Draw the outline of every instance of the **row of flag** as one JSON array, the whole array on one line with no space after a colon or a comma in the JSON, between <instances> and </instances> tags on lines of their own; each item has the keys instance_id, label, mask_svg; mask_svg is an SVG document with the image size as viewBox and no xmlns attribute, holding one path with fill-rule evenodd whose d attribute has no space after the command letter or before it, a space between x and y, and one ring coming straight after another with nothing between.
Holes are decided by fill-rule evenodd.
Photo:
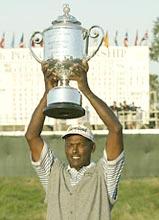
<instances>
[{"instance_id":1,"label":"row of flag","mask_svg":"<svg viewBox=\"0 0 159 220\"><path fill-rule=\"evenodd\" d=\"M133 45L136 46L148 45L148 33L147 30L144 34L144 35L140 40L139 38L138 31L136 31L136 34ZM110 45L109 40L108 30L105 34L103 41L104 45L107 47L111 46ZM131 44L129 44L128 32L126 32L124 37L123 40L123 46L127 47ZM114 42L115 46L119 46L118 39L118 31L116 31L114 39ZM132 47L132 44L131 45Z\"/></svg>"},{"instance_id":2,"label":"row of flag","mask_svg":"<svg viewBox=\"0 0 159 220\"><path fill-rule=\"evenodd\" d=\"M21 48L25 48L26 46L25 42L24 41L24 33L22 33L22 34L19 41L18 46L16 46L15 41L15 35L13 34L11 42L9 47L12 48L18 47ZM0 48L6 48L6 44L5 46L6 41L5 37L5 33L4 32L0 38ZM32 40L32 47L35 47L36 46L34 42ZM41 48L43 46L43 42L42 41L39 45Z\"/></svg>"},{"instance_id":3,"label":"row of flag","mask_svg":"<svg viewBox=\"0 0 159 220\"><path fill-rule=\"evenodd\" d=\"M6 43L5 33L3 33L0 39L0 48L5 48L6 47L5 43ZM22 33L18 46L20 48L24 48L25 47L24 38L24 34ZM13 33L12 40L10 46L12 48L16 47L15 46L15 36Z\"/></svg>"},{"instance_id":4,"label":"row of flag","mask_svg":"<svg viewBox=\"0 0 159 220\"><path fill-rule=\"evenodd\" d=\"M138 36L138 31L136 31L136 35L134 41L134 46L142 46L144 42L144 45L147 45L148 39L148 32L146 31L144 35L140 40ZM103 41L104 45L107 47L111 46L110 45L109 41L108 30L105 34ZM26 46L24 40L24 35L23 32L19 41L18 46L20 48L25 48ZM123 41L123 46L128 47L129 45L128 31L127 33L126 31ZM0 39L0 48L5 48L5 33L3 33ZM116 31L114 39L114 42L115 46L119 46L118 39L118 31ZM10 48L15 48L15 36L13 33L12 40L10 46ZM32 42L32 47L34 47L36 46L34 42ZM42 42L38 45L41 47L43 46L43 42Z\"/></svg>"}]
</instances>

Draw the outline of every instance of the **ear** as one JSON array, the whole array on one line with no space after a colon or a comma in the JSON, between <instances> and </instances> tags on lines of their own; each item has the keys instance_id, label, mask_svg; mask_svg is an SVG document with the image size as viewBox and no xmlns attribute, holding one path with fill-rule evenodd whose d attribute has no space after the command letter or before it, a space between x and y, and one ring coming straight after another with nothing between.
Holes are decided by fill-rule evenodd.
<instances>
[{"instance_id":1,"label":"ear","mask_svg":"<svg viewBox=\"0 0 159 220\"><path fill-rule=\"evenodd\" d=\"M96 144L94 143L92 147L92 152L93 154L96 148Z\"/></svg>"}]
</instances>

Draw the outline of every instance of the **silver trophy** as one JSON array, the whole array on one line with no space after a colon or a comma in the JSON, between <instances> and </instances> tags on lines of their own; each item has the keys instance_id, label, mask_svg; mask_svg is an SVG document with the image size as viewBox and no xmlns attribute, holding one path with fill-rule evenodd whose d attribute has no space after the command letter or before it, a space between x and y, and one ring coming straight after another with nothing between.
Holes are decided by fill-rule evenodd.
<instances>
[{"instance_id":1,"label":"silver trophy","mask_svg":"<svg viewBox=\"0 0 159 220\"><path fill-rule=\"evenodd\" d=\"M51 26L42 32L37 32L33 33L30 39L30 45L29 47L33 56L39 63L48 62L49 66L53 66L54 70L59 78L59 83L57 87L52 88L49 92L47 96L47 106L44 110L45 115L55 118L62 119L68 119L81 117L85 114L85 110L82 106L82 97L78 89L74 88L69 85L70 67L75 63L79 63L84 60L89 61L96 53L99 49L103 41L104 33L103 29L98 26L93 26L88 30L82 27L80 22L76 18L69 14L70 10L69 5L65 4L63 8L64 14L53 21ZM44 47L43 59L39 58L34 52L32 45L41 44L43 43ZM90 38L97 40L96 47L90 54L88 50L90 42L89 43Z\"/></svg>"}]
</instances>

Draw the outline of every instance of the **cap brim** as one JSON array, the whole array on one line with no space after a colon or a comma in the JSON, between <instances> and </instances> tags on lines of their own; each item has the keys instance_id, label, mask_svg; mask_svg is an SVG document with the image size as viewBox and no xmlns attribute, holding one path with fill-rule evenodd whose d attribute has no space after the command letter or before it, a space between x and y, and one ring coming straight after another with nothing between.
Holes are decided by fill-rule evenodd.
<instances>
[{"instance_id":1,"label":"cap brim","mask_svg":"<svg viewBox=\"0 0 159 220\"><path fill-rule=\"evenodd\" d=\"M79 132L74 132L76 131L72 132L69 132L65 133L62 137L64 140L67 136L72 135L77 135L75 134L80 135L88 139L94 143L95 142L94 139L87 135Z\"/></svg>"}]
</instances>

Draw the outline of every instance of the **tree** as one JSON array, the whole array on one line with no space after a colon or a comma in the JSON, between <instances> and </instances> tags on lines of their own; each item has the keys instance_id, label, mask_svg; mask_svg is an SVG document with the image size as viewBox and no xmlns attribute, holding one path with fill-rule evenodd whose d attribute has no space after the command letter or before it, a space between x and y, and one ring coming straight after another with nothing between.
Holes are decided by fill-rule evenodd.
<instances>
[{"instance_id":1,"label":"tree","mask_svg":"<svg viewBox=\"0 0 159 220\"><path fill-rule=\"evenodd\" d=\"M159 103L159 75L155 74L150 74L150 105L151 107L156 109L157 107L158 109L157 103Z\"/></svg>"},{"instance_id":2,"label":"tree","mask_svg":"<svg viewBox=\"0 0 159 220\"><path fill-rule=\"evenodd\" d=\"M156 20L155 22L154 20L154 24L152 32L153 32L153 39L150 49L150 57L153 61L157 61L158 63L159 59L159 16Z\"/></svg>"}]
</instances>

